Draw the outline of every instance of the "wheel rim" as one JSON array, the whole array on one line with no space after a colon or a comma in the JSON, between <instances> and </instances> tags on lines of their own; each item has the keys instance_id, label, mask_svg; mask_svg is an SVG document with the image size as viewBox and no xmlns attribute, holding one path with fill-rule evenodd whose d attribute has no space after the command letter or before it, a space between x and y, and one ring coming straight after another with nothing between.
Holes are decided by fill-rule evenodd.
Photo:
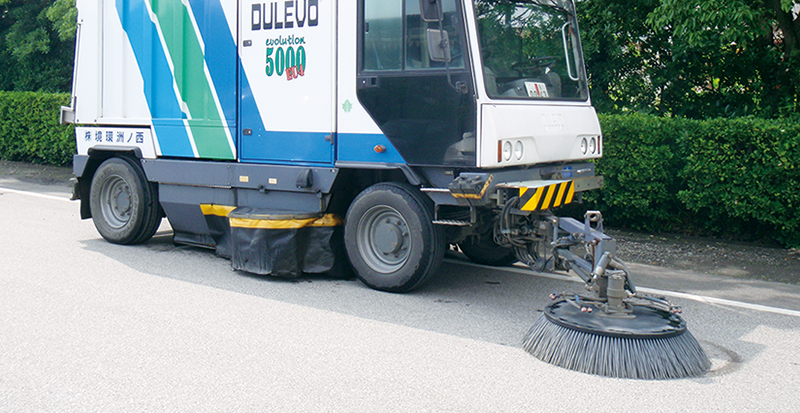
<instances>
[{"instance_id":1,"label":"wheel rim","mask_svg":"<svg viewBox=\"0 0 800 413\"><path fill-rule=\"evenodd\" d=\"M127 224L131 218L132 200L132 192L130 187L126 181L118 176L113 176L106 181L101 190L100 201L103 215L108 225L115 229L121 228Z\"/></svg>"},{"instance_id":2,"label":"wheel rim","mask_svg":"<svg viewBox=\"0 0 800 413\"><path fill-rule=\"evenodd\" d=\"M411 249L411 236L406 220L396 209L383 205L371 207L359 221L357 232L357 242L360 253L367 265L376 272L385 273L390 273L398 270L408 261Z\"/></svg>"}]
</instances>

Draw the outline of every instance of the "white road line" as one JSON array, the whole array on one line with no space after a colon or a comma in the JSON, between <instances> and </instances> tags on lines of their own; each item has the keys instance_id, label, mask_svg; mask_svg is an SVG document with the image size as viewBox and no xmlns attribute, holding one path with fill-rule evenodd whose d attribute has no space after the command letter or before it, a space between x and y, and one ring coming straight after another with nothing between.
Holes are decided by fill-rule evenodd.
<instances>
[{"instance_id":1,"label":"white road line","mask_svg":"<svg viewBox=\"0 0 800 413\"><path fill-rule=\"evenodd\" d=\"M62 201L66 201L71 202L68 196L60 196L43 194L34 192L24 191L7 188L0 187L0 193L5 192L31 196Z\"/></svg>"},{"instance_id":2,"label":"white road line","mask_svg":"<svg viewBox=\"0 0 800 413\"><path fill-rule=\"evenodd\" d=\"M638 287L637 290L646 293L657 295L669 296L696 301L709 304L715 304L728 306L757 311L791 316L796 317L800 317L800 311L767 306L718 298L685 293L661 290L643 287Z\"/></svg>"},{"instance_id":3,"label":"white road line","mask_svg":"<svg viewBox=\"0 0 800 413\"><path fill-rule=\"evenodd\" d=\"M796 317L800 317L800 311L786 309L730 300L718 298L685 293L641 287L637 289L644 293L667 296L691 300L704 303L722 305L756 311L765 312ZM526 275L533 275L538 277L571 282L581 283L584 282L575 276L543 273L538 273L526 268L516 266L500 268L477 264L456 259L446 259L445 262L452 263L479 268L490 269ZM6 192L37 197L48 199L71 202L68 197L43 194L0 187L0 192Z\"/></svg>"},{"instance_id":4,"label":"white road line","mask_svg":"<svg viewBox=\"0 0 800 413\"><path fill-rule=\"evenodd\" d=\"M751 310L795 317L800 317L800 311L767 306L719 298L672 291L662 290L644 287L637 287L637 291L649 294L673 297L695 301L708 304L714 304ZM493 267L464 261L456 259L446 259L445 262L475 267L502 271L526 275L533 275L538 277L580 283L584 282L576 276L552 274L535 272L529 269L521 267Z\"/></svg>"}]
</instances>

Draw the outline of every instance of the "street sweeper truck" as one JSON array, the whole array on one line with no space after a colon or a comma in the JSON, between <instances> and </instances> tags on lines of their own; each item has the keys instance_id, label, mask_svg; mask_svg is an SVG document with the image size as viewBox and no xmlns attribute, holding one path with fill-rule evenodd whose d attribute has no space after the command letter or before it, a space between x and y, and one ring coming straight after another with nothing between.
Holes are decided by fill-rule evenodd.
<instances>
[{"instance_id":1,"label":"street sweeper truck","mask_svg":"<svg viewBox=\"0 0 800 413\"><path fill-rule=\"evenodd\" d=\"M137 244L150 239L166 216L176 243L213 248L238 270L287 278L314 272L346 277L350 273L375 290L410 292L436 275L446 249L456 245L471 261L496 267L520 261L538 271L573 271L586 282L582 294L557 294L525 341L526 349L544 360L568 368L617 377L665 378L700 375L709 362L674 307L664 299L638 294L624 264L616 256L615 241L602 232L602 214L590 210L583 221L556 216L557 208L580 201L583 193L603 186L592 161L602 156L603 138L589 95L573 0L77 0L78 28L72 103L61 110L62 121L75 124L78 153L74 156L74 199L80 199L81 218L91 218L102 237L115 244ZM605 358L610 353L625 355L620 361Z\"/></svg>"}]
</instances>

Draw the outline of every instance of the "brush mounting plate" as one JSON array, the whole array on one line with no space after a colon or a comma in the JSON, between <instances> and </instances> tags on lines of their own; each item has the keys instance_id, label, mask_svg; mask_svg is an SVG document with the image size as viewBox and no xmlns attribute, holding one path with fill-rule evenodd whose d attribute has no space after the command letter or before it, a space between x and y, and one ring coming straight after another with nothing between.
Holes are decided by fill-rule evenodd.
<instances>
[{"instance_id":1,"label":"brush mounting plate","mask_svg":"<svg viewBox=\"0 0 800 413\"><path fill-rule=\"evenodd\" d=\"M679 315L644 305L632 305L630 315L626 317L616 317L605 313L598 302L563 299L548 306L544 309L544 315L553 323L570 329L588 333L614 337L633 338L662 338L680 335L686 331L686 323Z\"/></svg>"}]
</instances>

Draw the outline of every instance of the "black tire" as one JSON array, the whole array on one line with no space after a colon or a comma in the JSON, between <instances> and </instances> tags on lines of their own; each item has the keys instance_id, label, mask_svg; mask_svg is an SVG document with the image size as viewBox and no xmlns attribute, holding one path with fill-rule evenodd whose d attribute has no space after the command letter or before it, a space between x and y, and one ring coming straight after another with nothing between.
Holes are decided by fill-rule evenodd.
<instances>
[{"instance_id":1,"label":"black tire","mask_svg":"<svg viewBox=\"0 0 800 413\"><path fill-rule=\"evenodd\" d=\"M495 243L490 234L487 234L480 237L469 237L458 245L462 252L473 262L484 265L495 266L508 266L518 261L513 249L503 247Z\"/></svg>"},{"instance_id":2,"label":"black tire","mask_svg":"<svg viewBox=\"0 0 800 413\"><path fill-rule=\"evenodd\" d=\"M358 278L372 289L393 292L408 292L424 284L437 271L443 259L446 245L443 229L433 223L433 203L417 189L407 184L395 183L382 183L371 186L360 193L347 210L344 236L347 253Z\"/></svg>"},{"instance_id":3,"label":"black tire","mask_svg":"<svg viewBox=\"0 0 800 413\"><path fill-rule=\"evenodd\" d=\"M162 215L158 199L157 185L147 181L141 167L136 161L125 158L110 158L103 162L98 168L92 180L90 191L90 206L94 224L101 236L111 243L127 245L142 243L152 238L160 224Z\"/></svg>"}]
</instances>

